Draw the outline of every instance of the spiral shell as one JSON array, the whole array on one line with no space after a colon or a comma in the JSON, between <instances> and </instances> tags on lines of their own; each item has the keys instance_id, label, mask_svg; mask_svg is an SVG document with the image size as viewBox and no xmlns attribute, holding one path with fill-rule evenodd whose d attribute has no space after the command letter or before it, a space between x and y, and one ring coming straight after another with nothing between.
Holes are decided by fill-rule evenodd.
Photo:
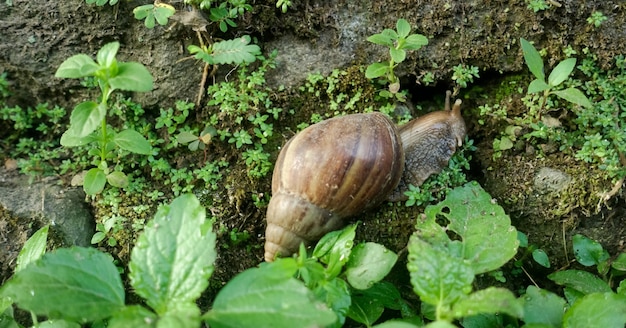
<instances>
[{"instance_id":1,"label":"spiral shell","mask_svg":"<svg viewBox=\"0 0 626 328\"><path fill-rule=\"evenodd\" d=\"M348 115L323 121L305 129L292 138L284 147L280 153L275 166L272 181L272 197L268 206L265 251L265 261L273 261L276 255L288 256L296 252L301 242L308 245L317 240L326 233L343 227L347 218L355 215L383 201L397 185L402 175L404 164L404 157L400 138L393 123L385 115L378 113Z\"/></svg>"}]
</instances>

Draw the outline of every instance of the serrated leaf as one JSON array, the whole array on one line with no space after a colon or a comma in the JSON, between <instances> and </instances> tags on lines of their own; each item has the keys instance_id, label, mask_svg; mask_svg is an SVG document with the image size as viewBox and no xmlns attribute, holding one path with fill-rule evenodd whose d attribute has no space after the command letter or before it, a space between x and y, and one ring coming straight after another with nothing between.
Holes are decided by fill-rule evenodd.
<instances>
[{"instance_id":1,"label":"serrated leaf","mask_svg":"<svg viewBox=\"0 0 626 328\"><path fill-rule=\"evenodd\" d=\"M64 78L80 78L84 77L91 76L100 68L98 64L90 57L84 54L79 54L71 57L65 60L59 67L55 73L55 77Z\"/></svg>"},{"instance_id":2,"label":"serrated leaf","mask_svg":"<svg viewBox=\"0 0 626 328\"><path fill-rule=\"evenodd\" d=\"M303 283L292 277L297 267L290 271L291 275L285 275L282 270L276 271L273 262L258 268L249 269L237 275L218 293L211 310L204 315L206 322L213 328L236 328L245 327L268 328L291 328L295 325L302 327L324 327L336 322L337 316L324 304L316 300L311 291L305 287Z\"/></svg>"},{"instance_id":3,"label":"serrated leaf","mask_svg":"<svg viewBox=\"0 0 626 328\"><path fill-rule=\"evenodd\" d=\"M554 91L550 92L570 102L581 106L587 108L592 108L593 104L589 100L581 91L573 87L562 90Z\"/></svg>"},{"instance_id":4,"label":"serrated leaf","mask_svg":"<svg viewBox=\"0 0 626 328\"><path fill-rule=\"evenodd\" d=\"M400 38L406 38L409 34L411 30L411 27L409 23L404 19L398 19L396 23L396 29L397 33Z\"/></svg>"},{"instance_id":5,"label":"serrated leaf","mask_svg":"<svg viewBox=\"0 0 626 328\"><path fill-rule=\"evenodd\" d=\"M542 80L536 79L529 84L527 92L529 94L540 92L547 90L551 87L550 86Z\"/></svg>"},{"instance_id":6,"label":"serrated leaf","mask_svg":"<svg viewBox=\"0 0 626 328\"><path fill-rule=\"evenodd\" d=\"M548 78L548 84L553 87L558 85L565 81L572 72L576 64L576 58L569 58L562 61L553 69Z\"/></svg>"},{"instance_id":7,"label":"serrated leaf","mask_svg":"<svg viewBox=\"0 0 626 328\"><path fill-rule=\"evenodd\" d=\"M237 64L254 62L256 60L256 56L260 54L260 48L256 45L250 45L251 37L246 35L239 38L214 43L212 47L213 53L212 52L213 60L216 64L229 64L233 63Z\"/></svg>"},{"instance_id":8,"label":"serrated leaf","mask_svg":"<svg viewBox=\"0 0 626 328\"><path fill-rule=\"evenodd\" d=\"M106 176L103 170L99 168L91 168L85 175L83 183L83 189L87 195L94 195L100 193L104 189L106 182Z\"/></svg>"},{"instance_id":9,"label":"serrated leaf","mask_svg":"<svg viewBox=\"0 0 626 328\"><path fill-rule=\"evenodd\" d=\"M151 91L153 88L153 77L143 64L135 62L118 63L118 71L116 76L109 79L109 83L112 88L115 89L131 91L144 92Z\"/></svg>"},{"instance_id":10,"label":"serrated leaf","mask_svg":"<svg viewBox=\"0 0 626 328\"><path fill-rule=\"evenodd\" d=\"M387 74L389 69L389 63L385 62L381 63L374 63L368 66L365 73L366 78L371 79L377 78Z\"/></svg>"},{"instance_id":11,"label":"serrated leaf","mask_svg":"<svg viewBox=\"0 0 626 328\"><path fill-rule=\"evenodd\" d=\"M422 301L437 306L444 307L449 306L470 292L472 288L472 283L474 279L474 275L469 264L465 263L462 259L450 256L447 252L435 248L425 241L422 240L415 234L411 236L408 246L409 252L407 267L410 273L411 281L413 289Z\"/></svg>"},{"instance_id":12,"label":"serrated leaf","mask_svg":"<svg viewBox=\"0 0 626 328\"><path fill-rule=\"evenodd\" d=\"M115 57L118 51L120 45L119 42L112 42L104 45L98 52L96 57L98 64L102 67L108 68L112 66L115 61Z\"/></svg>"},{"instance_id":13,"label":"serrated leaf","mask_svg":"<svg viewBox=\"0 0 626 328\"><path fill-rule=\"evenodd\" d=\"M477 291L462 299L455 303L453 309L454 316L457 318L461 318L479 313L504 313L517 318L521 318L523 315L523 307L512 292L507 289L494 287L489 287L489 288Z\"/></svg>"},{"instance_id":14,"label":"serrated leaf","mask_svg":"<svg viewBox=\"0 0 626 328\"><path fill-rule=\"evenodd\" d=\"M33 312L38 315L44 315L51 319L62 319L84 323L107 318L124 306L124 289L120 276L111 256L92 248L73 247L64 249L58 249L45 255L39 260L26 267L14 275L12 279L4 285L0 296L9 296L23 309Z\"/></svg>"},{"instance_id":15,"label":"serrated leaf","mask_svg":"<svg viewBox=\"0 0 626 328\"><path fill-rule=\"evenodd\" d=\"M524 58L527 66L531 72L538 80L545 81L544 65L541 56L534 46L527 41L523 38L520 38L520 41L523 53Z\"/></svg>"},{"instance_id":16,"label":"serrated leaf","mask_svg":"<svg viewBox=\"0 0 626 328\"><path fill-rule=\"evenodd\" d=\"M463 186L453 189L448 195L445 200L435 205L429 206L424 210L430 225L429 229L439 232L420 235L427 241L431 241L435 244L444 245L452 255L455 248L460 249L462 258L470 264L474 275L494 270L505 264L516 254L519 243L516 230L511 224L509 216L505 213L503 208L493 201L490 195L483 190L481 186L474 182L469 182ZM461 245L455 245L459 242L450 241L445 232L455 232L461 240ZM444 217L450 222L446 227L442 227L435 223L437 219ZM417 229L421 229L420 224Z\"/></svg>"},{"instance_id":17,"label":"serrated leaf","mask_svg":"<svg viewBox=\"0 0 626 328\"><path fill-rule=\"evenodd\" d=\"M546 324L550 327L561 327L563 319L564 311L566 307L566 303L564 299L548 291L540 289L534 286L528 286L525 295L520 298L523 300L524 312L524 316L523 321L527 324Z\"/></svg>"},{"instance_id":18,"label":"serrated leaf","mask_svg":"<svg viewBox=\"0 0 626 328\"><path fill-rule=\"evenodd\" d=\"M18 272L27 267L31 263L37 260L42 257L46 250L46 246L49 227L49 225L46 225L33 234L25 243L18 255L17 260L17 265L14 272Z\"/></svg>"},{"instance_id":19,"label":"serrated leaf","mask_svg":"<svg viewBox=\"0 0 626 328\"><path fill-rule=\"evenodd\" d=\"M600 293L610 292L611 290L608 284L595 275L585 271L577 270L566 270L564 271L555 272L547 276L549 279L560 285L566 286L583 293L583 294Z\"/></svg>"},{"instance_id":20,"label":"serrated leaf","mask_svg":"<svg viewBox=\"0 0 626 328\"><path fill-rule=\"evenodd\" d=\"M535 262L546 268L550 268L550 262L547 254L541 249L536 249L532 252L532 256Z\"/></svg>"},{"instance_id":21,"label":"serrated leaf","mask_svg":"<svg viewBox=\"0 0 626 328\"><path fill-rule=\"evenodd\" d=\"M626 297L609 292L601 294L590 294L577 301L565 314L563 328L583 328L592 327L615 328L623 328L626 324Z\"/></svg>"},{"instance_id":22,"label":"serrated leaf","mask_svg":"<svg viewBox=\"0 0 626 328\"><path fill-rule=\"evenodd\" d=\"M394 48L390 48L389 50L390 56L395 63L399 63L405 60L406 56L406 52L403 50Z\"/></svg>"},{"instance_id":23,"label":"serrated leaf","mask_svg":"<svg viewBox=\"0 0 626 328\"><path fill-rule=\"evenodd\" d=\"M395 264L398 258L396 254L386 248L382 245L370 242L357 245L351 252L349 261L346 265L345 275L351 286L357 289L368 289L381 280L389 273Z\"/></svg>"},{"instance_id":24,"label":"serrated leaf","mask_svg":"<svg viewBox=\"0 0 626 328\"><path fill-rule=\"evenodd\" d=\"M216 255L215 248L215 234L211 231L210 222L205 221L205 210L200 204L196 197L190 194L186 194L176 198L170 205L163 206L157 211L154 220L150 221L142 234L138 239L136 245L131 254L131 260L129 264L131 284L138 295L142 296L157 314L161 315L183 304L193 303L208 285L208 279L213 271L213 264Z\"/></svg>"},{"instance_id":25,"label":"serrated leaf","mask_svg":"<svg viewBox=\"0 0 626 328\"><path fill-rule=\"evenodd\" d=\"M123 149L134 153L146 155L150 155L152 152L152 147L145 137L136 131L131 129L127 129L118 133L114 136L113 141L117 146Z\"/></svg>"},{"instance_id":26,"label":"serrated leaf","mask_svg":"<svg viewBox=\"0 0 626 328\"><path fill-rule=\"evenodd\" d=\"M106 176L107 180L108 183L113 186L119 188L124 188L129 185L128 184L128 177L123 172L119 171L114 171Z\"/></svg>"},{"instance_id":27,"label":"serrated leaf","mask_svg":"<svg viewBox=\"0 0 626 328\"><path fill-rule=\"evenodd\" d=\"M408 50L417 50L421 48L423 46L428 44L428 40L424 35L418 34L413 34L408 36L405 40L404 44L401 49Z\"/></svg>"},{"instance_id":28,"label":"serrated leaf","mask_svg":"<svg viewBox=\"0 0 626 328\"><path fill-rule=\"evenodd\" d=\"M75 107L70 116L70 127L71 133L70 134L78 138L83 138L90 134L98 128L106 115L106 108L100 104L90 101L85 101Z\"/></svg>"}]
</instances>

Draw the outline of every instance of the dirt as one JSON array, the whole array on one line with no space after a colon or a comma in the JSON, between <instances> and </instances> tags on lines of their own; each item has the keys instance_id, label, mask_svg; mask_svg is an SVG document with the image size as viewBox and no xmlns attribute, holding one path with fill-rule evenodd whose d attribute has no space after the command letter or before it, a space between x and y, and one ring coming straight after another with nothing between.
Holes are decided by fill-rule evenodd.
<instances>
[{"instance_id":1,"label":"dirt","mask_svg":"<svg viewBox=\"0 0 626 328\"><path fill-rule=\"evenodd\" d=\"M426 108L440 102L445 90L453 88L452 68L460 63L477 66L482 77L474 83L481 88L460 91L470 135L478 147L469 176L478 181L509 213L515 226L529 235L530 241L549 252L554 268L568 266L572 258L570 241L573 234L580 233L599 241L613 254L624 250L626 211L624 190L598 209L593 193L608 188L605 181L594 181L594 172L587 172L584 166L556 152L541 160L522 151L511 151L497 161L492 160L491 146L498 127L482 127L477 124L477 104L499 96L496 90L507 76L517 76L526 70L518 44L520 36L535 41L536 47L546 49L550 67L563 58L563 47L570 46L579 53L589 47L603 66L609 65L615 55L626 53L626 4L622 1L551 1L561 6L534 13L523 0L491 1L366 1L356 5L350 1L296 1L287 14L281 14L273 0L254 1L254 11L243 16L237 29L221 35L215 26L209 26L209 32L224 39L249 34L257 38L265 53L279 48L279 64L268 78L275 85L287 85L286 89L271 96L276 105L296 110L297 114L275 123L276 133L274 159L280 146L292 135L297 124L308 120L315 111L326 113L325 100L306 99L297 91L309 72L328 72L335 68L347 68L354 74L354 67L383 59L387 51L364 40L368 36L394 26L397 18L405 18L421 33L429 37L429 45L418 51L410 52L405 63L397 68L404 84L412 93L412 100ZM95 7L78 0L47 2L13 0L0 2L0 73L6 72L12 93L7 105L33 106L43 101L71 108L90 93L76 80L54 79L54 72L62 61L78 52L93 55L105 43L116 40L121 42L119 59L143 62L155 78L156 90L143 94L129 94L154 117L160 107L171 107L177 99L195 101L203 64L187 58L186 46L197 43L197 33L179 23L149 30L132 17L132 8L151 1L122 1L114 7ZM259 263L263 255L264 209L253 205L252 196L270 197L270 177L254 181L248 178L237 149L227 145L210 156L227 160L231 166L224 179L224 189L203 198L209 213L219 218L224 231L219 234L217 263L209 290L201 302L208 306L214 293L236 274ZM402 252L420 209L408 209L400 204L390 204L364 214L358 232L359 239L381 242L394 251ZM541 167L558 168L578 180L586 176L586 190L570 189L567 203L558 197L538 196L531 183ZM3 270L14 265L14 257L33 230L26 227L8 227L6 222L0 220L0 260ZM193 167L202 163L202 153L175 153L178 167ZM109 250L123 263L127 262L134 235L129 232L128 240ZM595 9L609 18L600 28L593 28L585 21ZM414 82L427 71L435 75L435 86L424 87ZM237 243L228 232L235 228L251 237ZM231 68L222 67L209 82L225 80ZM128 196L124 205L128 209L147 200ZM194 117L200 120L217 108L198 108ZM362 80L343 80L345 92L355 88ZM513 111L524 110L518 99L514 99L520 106L511 106ZM106 213L106 209L96 208L95 213ZM149 218L155 209L142 214ZM182 2L174 4L182 10Z\"/></svg>"}]
</instances>

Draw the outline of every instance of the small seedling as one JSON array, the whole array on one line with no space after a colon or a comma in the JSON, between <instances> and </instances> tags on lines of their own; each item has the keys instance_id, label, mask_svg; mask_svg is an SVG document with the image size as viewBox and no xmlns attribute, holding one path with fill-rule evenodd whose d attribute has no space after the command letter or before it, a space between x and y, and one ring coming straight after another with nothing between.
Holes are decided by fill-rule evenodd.
<instances>
[{"instance_id":1,"label":"small seedling","mask_svg":"<svg viewBox=\"0 0 626 328\"><path fill-rule=\"evenodd\" d=\"M598 11L594 11L591 15L591 16L587 18L587 23L594 26L596 28L601 26L603 22L607 20L607 18L602 12Z\"/></svg>"},{"instance_id":2,"label":"small seedling","mask_svg":"<svg viewBox=\"0 0 626 328\"><path fill-rule=\"evenodd\" d=\"M388 61L376 63L369 65L366 70L365 75L368 79L373 79L382 77L389 83L388 90L381 91L380 95L387 98L394 97L401 101L405 100L404 94L400 93L400 85L398 77L395 75L394 70L397 66L406 59L406 52L419 49L423 46L428 44L428 39L424 36L420 34L410 34L411 30L410 24L404 19L399 19L396 24L396 30L388 29L384 29L381 33L370 36L366 39L370 42L388 47L390 59Z\"/></svg>"},{"instance_id":3,"label":"small seedling","mask_svg":"<svg viewBox=\"0 0 626 328\"><path fill-rule=\"evenodd\" d=\"M136 7L133 11L135 18L139 20L145 19L145 26L151 30L155 25L155 21L161 25L166 25L168 21L168 18L175 14L175 8L169 4L161 3L156 2L155 4L148 4Z\"/></svg>"},{"instance_id":4,"label":"small seedling","mask_svg":"<svg viewBox=\"0 0 626 328\"><path fill-rule=\"evenodd\" d=\"M188 148L192 151L195 151L199 149L204 151L204 160L206 163L207 157L207 148L210 144L212 140L217 134L217 130L212 126L208 126L197 136L187 131L181 132L177 137L178 142L182 144L188 144Z\"/></svg>"},{"instance_id":5,"label":"small seedling","mask_svg":"<svg viewBox=\"0 0 626 328\"><path fill-rule=\"evenodd\" d=\"M276 8L280 8L282 12L282 13L286 13L288 9L292 6L292 1L290 0L277 0L276 4Z\"/></svg>"},{"instance_id":6,"label":"small seedling","mask_svg":"<svg viewBox=\"0 0 626 328\"><path fill-rule=\"evenodd\" d=\"M107 161L116 157L113 151L116 148L134 153L148 155L152 154L152 147L145 137L136 131L129 129L117 132L114 128L107 124L107 115L109 111L108 101L112 93L116 90L122 90L144 92L152 90L153 86L153 79L150 73L142 64L135 62L118 62L115 57L119 48L119 42L113 42L105 45L99 50L95 61L86 54L80 54L70 57L61 64L54 75L61 78L76 78L93 77L97 80L101 93L100 102L86 101L76 106L73 111L70 118L70 127L61 138L61 145L68 147L73 147L91 144L95 145L91 154L96 155L96 167L89 170L84 177L83 185L85 192L89 195L98 194L103 190L107 182L116 187L125 187L128 183L128 178L123 172L112 170Z\"/></svg>"},{"instance_id":7,"label":"small seedling","mask_svg":"<svg viewBox=\"0 0 626 328\"><path fill-rule=\"evenodd\" d=\"M453 72L452 79L457 83L460 88L466 88L468 85L468 83L472 83L474 80L474 78L479 78L479 71L478 67L474 66L467 66L463 64L459 64L453 67Z\"/></svg>"}]
</instances>

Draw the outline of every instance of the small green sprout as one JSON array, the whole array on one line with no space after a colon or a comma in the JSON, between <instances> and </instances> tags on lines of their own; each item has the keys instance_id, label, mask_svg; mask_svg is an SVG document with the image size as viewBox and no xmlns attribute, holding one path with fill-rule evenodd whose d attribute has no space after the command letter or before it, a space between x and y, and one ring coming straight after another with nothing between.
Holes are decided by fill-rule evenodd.
<instances>
[{"instance_id":1,"label":"small green sprout","mask_svg":"<svg viewBox=\"0 0 626 328\"><path fill-rule=\"evenodd\" d=\"M598 11L594 11L591 15L591 16L587 18L587 24L592 25L597 28L601 26L603 22L607 20L608 19L602 12Z\"/></svg>"},{"instance_id":2,"label":"small green sprout","mask_svg":"<svg viewBox=\"0 0 626 328\"><path fill-rule=\"evenodd\" d=\"M453 72L452 79L457 83L460 88L466 88L468 85L468 83L472 83L474 80L474 78L479 78L479 71L478 67L474 66L467 66L463 64L459 64L453 67Z\"/></svg>"},{"instance_id":3,"label":"small green sprout","mask_svg":"<svg viewBox=\"0 0 626 328\"><path fill-rule=\"evenodd\" d=\"M282 12L282 13L286 13L288 9L292 6L292 1L290 0L277 0L276 4L276 8L280 8Z\"/></svg>"}]
</instances>

